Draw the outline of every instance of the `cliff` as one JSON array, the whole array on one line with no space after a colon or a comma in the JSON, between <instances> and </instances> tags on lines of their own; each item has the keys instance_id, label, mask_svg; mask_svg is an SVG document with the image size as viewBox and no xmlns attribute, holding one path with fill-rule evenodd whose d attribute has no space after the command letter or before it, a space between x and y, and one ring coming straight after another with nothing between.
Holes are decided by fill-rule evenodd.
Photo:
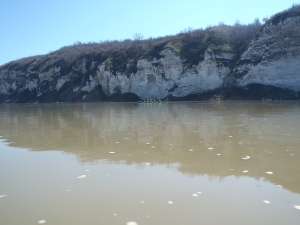
<instances>
[{"instance_id":1,"label":"cliff","mask_svg":"<svg viewBox=\"0 0 300 225\"><path fill-rule=\"evenodd\" d=\"M264 25L259 33L257 33L245 51L234 69L234 73L238 86L244 86L252 83L256 83L268 85L300 91L300 12L299 7L298 10L280 13L274 16Z\"/></svg>"},{"instance_id":2,"label":"cliff","mask_svg":"<svg viewBox=\"0 0 300 225\"><path fill-rule=\"evenodd\" d=\"M258 99L265 98L288 99L298 99L300 88L300 24L300 7L294 7L286 11L276 14L263 25L256 21L252 24L229 26L223 24L205 29L191 30L183 32L177 35L145 40L130 40L83 44L77 43L72 46L67 46L46 55L30 57L8 63L0 67L0 102L51 102L104 101L135 101L141 99L154 99L193 100L213 99L218 96L223 99Z\"/></svg>"}]
</instances>

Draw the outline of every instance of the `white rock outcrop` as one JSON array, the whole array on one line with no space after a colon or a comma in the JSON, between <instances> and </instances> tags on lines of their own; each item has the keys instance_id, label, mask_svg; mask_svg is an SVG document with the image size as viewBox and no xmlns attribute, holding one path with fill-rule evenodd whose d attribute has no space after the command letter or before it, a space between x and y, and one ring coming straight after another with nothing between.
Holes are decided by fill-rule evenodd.
<instances>
[{"instance_id":1,"label":"white rock outcrop","mask_svg":"<svg viewBox=\"0 0 300 225\"><path fill-rule=\"evenodd\" d=\"M114 75L110 72L105 70L105 66L101 65L98 67L97 74L98 81L101 86L104 93L108 95L115 93L126 93L128 92L137 94L141 99L152 99L156 98L160 99L170 95L178 97L183 97L192 94L200 93L204 91L220 87L223 83L223 79L230 71L230 69L217 61L217 57L211 52L205 52L204 60L197 65L191 68L186 68L179 56L170 49L168 48L160 52L161 58L149 61L146 59L139 59L137 65L137 73L131 74L129 78L124 74L118 74ZM226 53L223 58L230 60L235 54Z\"/></svg>"},{"instance_id":2,"label":"white rock outcrop","mask_svg":"<svg viewBox=\"0 0 300 225\"><path fill-rule=\"evenodd\" d=\"M290 17L277 23L271 21L267 23L251 42L247 49L242 55L240 61L234 70L235 77L237 78L237 86L244 86L253 83L257 83L266 85L270 85L293 90L300 91L300 17Z\"/></svg>"}]
</instances>

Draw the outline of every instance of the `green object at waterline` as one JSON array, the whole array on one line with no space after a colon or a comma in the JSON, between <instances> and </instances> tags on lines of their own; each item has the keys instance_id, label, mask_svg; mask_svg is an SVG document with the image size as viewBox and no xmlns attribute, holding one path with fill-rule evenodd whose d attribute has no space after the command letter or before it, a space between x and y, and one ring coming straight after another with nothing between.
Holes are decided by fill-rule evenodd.
<instances>
[{"instance_id":1,"label":"green object at waterline","mask_svg":"<svg viewBox=\"0 0 300 225\"><path fill-rule=\"evenodd\" d=\"M137 101L137 103L160 103L163 101L159 100L145 100L141 101Z\"/></svg>"}]
</instances>

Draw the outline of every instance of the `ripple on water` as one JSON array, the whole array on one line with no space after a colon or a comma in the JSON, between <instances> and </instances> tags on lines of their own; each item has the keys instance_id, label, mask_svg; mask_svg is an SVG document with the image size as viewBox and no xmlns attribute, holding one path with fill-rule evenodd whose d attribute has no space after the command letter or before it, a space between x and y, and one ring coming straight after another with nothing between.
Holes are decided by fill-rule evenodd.
<instances>
[{"instance_id":1,"label":"ripple on water","mask_svg":"<svg viewBox=\"0 0 300 225\"><path fill-rule=\"evenodd\" d=\"M250 159L250 156L245 156L242 158L240 159L246 160Z\"/></svg>"},{"instance_id":2,"label":"ripple on water","mask_svg":"<svg viewBox=\"0 0 300 225\"><path fill-rule=\"evenodd\" d=\"M38 222L39 224L43 224L47 222L44 220L39 220Z\"/></svg>"},{"instance_id":3,"label":"ripple on water","mask_svg":"<svg viewBox=\"0 0 300 225\"><path fill-rule=\"evenodd\" d=\"M82 178L86 177L86 175L80 175L82 176L77 177L81 179Z\"/></svg>"},{"instance_id":4,"label":"ripple on water","mask_svg":"<svg viewBox=\"0 0 300 225\"><path fill-rule=\"evenodd\" d=\"M128 222L127 221L126 225L138 225L136 222L132 221Z\"/></svg>"}]
</instances>

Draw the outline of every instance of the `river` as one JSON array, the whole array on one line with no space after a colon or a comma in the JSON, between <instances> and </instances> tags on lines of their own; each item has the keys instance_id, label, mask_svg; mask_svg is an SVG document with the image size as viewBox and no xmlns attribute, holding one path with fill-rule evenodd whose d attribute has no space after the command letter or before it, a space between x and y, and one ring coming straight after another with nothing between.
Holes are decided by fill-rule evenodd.
<instances>
[{"instance_id":1,"label":"river","mask_svg":"<svg viewBox=\"0 0 300 225\"><path fill-rule=\"evenodd\" d=\"M242 225L283 224L298 225L300 220L300 103L296 101L284 102L270 101L246 102L240 101L220 102L121 103L53 104L0 104L0 225L52 224L57 225L97 225L102 224L119 225L161 225L238 224Z\"/></svg>"}]
</instances>

